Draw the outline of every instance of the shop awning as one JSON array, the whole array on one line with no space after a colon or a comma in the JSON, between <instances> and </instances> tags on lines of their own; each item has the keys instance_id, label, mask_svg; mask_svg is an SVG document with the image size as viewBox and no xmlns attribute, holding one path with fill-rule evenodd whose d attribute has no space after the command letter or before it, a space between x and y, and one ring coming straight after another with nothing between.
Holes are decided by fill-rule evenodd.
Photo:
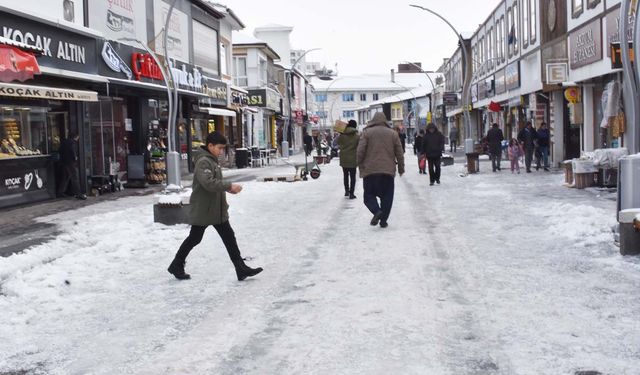
<instances>
[{"instance_id":1,"label":"shop awning","mask_svg":"<svg viewBox=\"0 0 640 375\"><path fill-rule=\"evenodd\" d=\"M98 101L98 94L94 91L87 91L66 89L50 87L4 83L0 82L0 96L5 96L23 98L30 98L54 100L90 101L94 102Z\"/></svg>"},{"instance_id":2,"label":"shop awning","mask_svg":"<svg viewBox=\"0 0 640 375\"><path fill-rule=\"evenodd\" d=\"M246 111L254 113L257 113L258 111L258 109L253 107L243 107L243 110Z\"/></svg>"},{"instance_id":3,"label":"shop awning","mask_svg":"<svg viewBox=\"0 0 640 375\"><path fill-rule=\"evenodd\" d=\"M40 74L40 71L38 63L33 53L26 52L16 47L4 44L0 44L0 81L4 82L21 81L32 79L35 74Z\"/></svg>"},{"instance_id":4,"label":"shop awning","mask_svg":"<svg viewBox=\"0 0 640 375\"><path fill-rule=\"evenodd\" d=\"M201 109L206 111L211 115L215 115L232 117L236 117L237 113L233 111L219 108L204 107L200 107Z\"/></svg>"}]
</instances>

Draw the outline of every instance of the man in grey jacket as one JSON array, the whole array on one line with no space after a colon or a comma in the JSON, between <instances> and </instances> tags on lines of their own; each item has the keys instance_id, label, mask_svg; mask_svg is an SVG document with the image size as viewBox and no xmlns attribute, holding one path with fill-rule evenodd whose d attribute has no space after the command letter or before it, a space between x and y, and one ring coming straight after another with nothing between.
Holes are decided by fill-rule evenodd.
<instances>
[{"instance_id":1,"label":"man in grey jacket","mask_svg":"<svg viewBox=\"0 0 640 375\"><path fill-rule=\"evenodd\" d=\"M373 215L370 224L374 226L380 224L381 228L386 228L394 197L394 181L396 169L401 177L404 173L404 152L398 134L388 126L386 116L381 112L377 112L362 133L357 150L357 161L360 171L360 176L363 180L364 196L364 203Z\"/></svg>"}]
</instances>

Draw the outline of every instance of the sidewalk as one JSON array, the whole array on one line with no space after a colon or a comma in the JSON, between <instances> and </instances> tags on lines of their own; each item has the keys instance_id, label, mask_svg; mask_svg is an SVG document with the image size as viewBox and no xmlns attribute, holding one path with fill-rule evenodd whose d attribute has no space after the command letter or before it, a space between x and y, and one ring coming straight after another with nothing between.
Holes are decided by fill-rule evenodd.
<instances>
[{"instance_id":1,"label":"sidewalk","mask_svg":"<svg viewBox=\"0 0 640 375\"><path fill-rule=\"evenodd\" d=\"M0 256L6 257L24 250L34 245L40 244L53 238L59 233L56 224L42 223L37 221L38 218L61 212L72 210L95 204L119 199L124 197L150 195L161 192L166 186L161 185L150 185L146 188L131 188L112 193L108 193L94 197L89 196L87 200L78 200L74 198L62 198L41 202L0 209ZM272 176L276 174L283 175L292 175L296 172L291 165L286 164L284 160L279 159L274 163L259 168L223 169L225 179L234 182L242 182L251 181L261 177ZM304 163L304 153L299 153L291 156L287 162L291 164ZM190 174L182 177L182 183L184 187L191 187L194 175Z\"/></svg>"}]
</instances>

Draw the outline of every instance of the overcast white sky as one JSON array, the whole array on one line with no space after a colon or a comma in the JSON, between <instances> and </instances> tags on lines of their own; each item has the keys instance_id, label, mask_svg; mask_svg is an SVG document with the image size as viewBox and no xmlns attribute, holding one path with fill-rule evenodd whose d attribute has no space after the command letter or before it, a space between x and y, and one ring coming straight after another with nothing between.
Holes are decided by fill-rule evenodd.
<instances>
[{"instance_id":1,"label":"overcast white sky","mask_svg":"<svg viewBox=\"0 0 640 375\"><path fill-rule=\"evenodd\" d=\"M297 49L323 48L322 50L310 52L307 61L319 61L331 68L337 62L340 76L367 73L385 73L402 61L422 62L425 69L437 69L444 58L449 57L457 48L457 39L452 30L441 20L425 11L408 6L414 4L430 8L447 19L462 33L475 31L480 23L484 22L498 4L499 0L295 0L250 0L228 1L224 3L233 10L246 26L242 33L251 34L256 27L271 23L275 23L294 27L291 37L292 48Z\"/></svg>"}]
</instances>

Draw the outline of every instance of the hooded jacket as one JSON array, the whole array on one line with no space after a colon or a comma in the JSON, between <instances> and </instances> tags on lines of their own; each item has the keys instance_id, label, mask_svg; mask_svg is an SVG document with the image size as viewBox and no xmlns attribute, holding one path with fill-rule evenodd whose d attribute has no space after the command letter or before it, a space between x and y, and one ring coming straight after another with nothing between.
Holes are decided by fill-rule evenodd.
<instances>
[{"instance_id":1,"label":"hooded jacket","mask_svg":"<svg viewBox=\"0 0 640 375\"><path fill-rule=\"evenodd\" d=\"M381 112L377 112L362 133L357 148L357 163L360 170L360 177L364 178L370 175L379 174L383 174L395 176L397 166L398 173L403 174L405 170L404 167L404 160L403 149L397 132L388 127L385 115Z\"/></svg>"},{"instance_id":2,"label":"hooded jacket","mask_svg":"<svg viewBox=\"0 0 640 375\"><path fill-rule=\"evenodd\" d=\"M357 168L357 158L356 154L359 141L359 135L356 129L352 127L347 127L337 140L340 150L339 159L340 157L340 166L346 168Z\"/></svg>"},{"instance_id":3,"label":"hooded jacket","mask_svg":"<svg viewBox=\"0 0 640 375\"><path fill-rule=\"evenodd\" d=\"M205 226L212 225L221 224L229 220L228 205L226 199L226 192L231 186L231 182L224 182L221 169L217 158L208 151L205 146L201 146L196 152L194 156L194 176L190 201L190 211L189 220L191 225Z\"/></svg>"},{"instance_id":4,"label":"hooded jacket","mask_svg":"<svg viewBox=\"0 0 640 375\"><path fill-rule=\"evenodd\" d=\"M444 148L444 137L442 133L438 130L435 124L429 124L423 137L423 142L422 151L427 157L431 158L436 157L440 157ZM434 128L433 132L429 131Z\"/></svg>"}]
</instances>

